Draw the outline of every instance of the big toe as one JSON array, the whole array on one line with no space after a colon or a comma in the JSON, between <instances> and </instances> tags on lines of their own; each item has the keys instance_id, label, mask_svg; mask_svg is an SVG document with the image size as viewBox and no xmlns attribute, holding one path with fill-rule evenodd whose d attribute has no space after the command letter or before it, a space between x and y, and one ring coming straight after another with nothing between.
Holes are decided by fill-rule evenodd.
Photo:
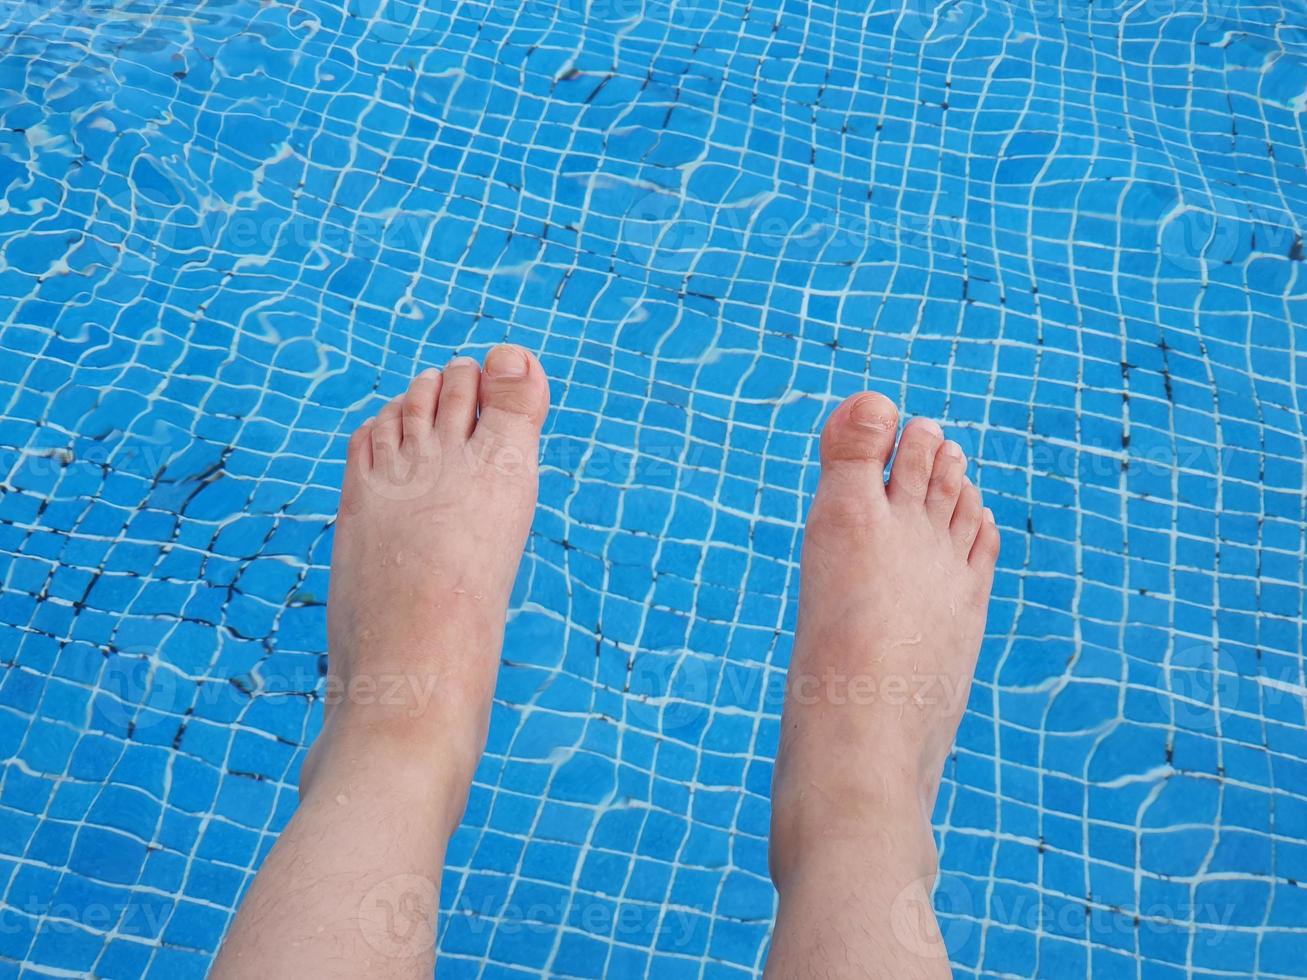
<instances>
[{"instance_id":1,"label":"big toe","mask_svg":"<svg viewBox=\"0 0 1307 980\"><path fill-rule=\"evenodd\" d=\"M821 456L824 467L837 468L849 465L867 467L883 474L894 446L894 438L898 425L898 412L892 401L879 393L865 392L845 401L827 421L821 437Z\"/></svg>"},{"instance_id":2,"label":"big toe","mask_svg":"<svg viewBox=\"0 0 1307 980\"><path fill-rule=\"evenodd\" d=\"M537 439L547 413L549 401L548 380L538 360L527 351L514 345L499 345L487 355L479 391L479 413L474 440L499 448L530 445Z\"/></svg>"}]
</instances>

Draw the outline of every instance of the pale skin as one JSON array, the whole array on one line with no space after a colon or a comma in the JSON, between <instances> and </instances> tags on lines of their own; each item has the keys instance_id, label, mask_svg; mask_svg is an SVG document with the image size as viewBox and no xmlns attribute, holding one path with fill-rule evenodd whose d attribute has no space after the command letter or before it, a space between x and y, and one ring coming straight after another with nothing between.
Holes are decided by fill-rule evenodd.
<instances>
[{"instance_id":1,"label":"pale skin","mask_svg":"<svg viewBox=\"0 0 1307 980\"><path fill-rule=\"evenodd\" d=\"M258 873L220 950L212 975L220 980L277 976L427 978L433 974L440 875L449 838L460 820L485 739L509 597L535 507L539 437L548 406L548 384L538 360L518 347L501 346L488 354L484 369L468 358L425 373L351 438L336 533L328 614L329 670L325 723L301 775L301 805ZM936 860L929 819L943 765L960 719L980 643L998 543L994 521L965 475L966 460L934 423L914 421L905 428L888 484L884 473L894 449L899 416L889 400L868 392L845 402L828 420L822 439L822 479L805 535L799 621L773 792L772 873L781 898L766 974L770 977L945 977L950 970L928 901Z\"/></svg>"},{"instance_id":2,"label":"pale skin","mask_svg":"<svg viewBox=\"0 0 1307 980\"><path fill-rule=\"evenodd\" d=\"M994 518L965 474L966 458L933 421L909 421L895 450L898 413L888 398L867 392L846 401L827 422L821 440L822 476L806 525L801 571L799 623L789 675L774 784L770 860L780 902L766 977L950 977L952 972L928 899L938 862L929 820L943 768L963 713L983 633L999 540ZM888 483L884 474L892 453L895 460Z\"/></svg>"}]
</instances>

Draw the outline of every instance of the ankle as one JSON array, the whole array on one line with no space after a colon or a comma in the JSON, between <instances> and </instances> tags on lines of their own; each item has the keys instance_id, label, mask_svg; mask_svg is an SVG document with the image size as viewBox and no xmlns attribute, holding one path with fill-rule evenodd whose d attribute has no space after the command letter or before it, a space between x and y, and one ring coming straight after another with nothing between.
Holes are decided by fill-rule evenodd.
<instances>
[{"instance_id":1,"label":"ankle","mask_svg":"<svg viewBox=\"0 0 1307 980\"><path fill-rule=\"evenodd\" d=\"M938 869L938 856L929 817L915 796L893 798L850 795L834 800L827 798L786 799L778 797L774 804L769 857L773 882L782 894L802 877L835 875L841 878L851 871L855 876L873 873L907 881L932 876Z\"/></svg>"},{"instance_id":2,"label":"ankle","mask_svg":"<svg viewBox=\"0 0 1307 980\"><path fill-rule=\"evenodd\" d=\"M338 804L364 795L386 801L410 815L428 815L436 827L448 837L462 819L479 754L457 750L448 740L425 738L413 725L380 723L372 719L356 719L336 713L315 742L300 776L301 805Z\"/></svg>"}]
</instances>

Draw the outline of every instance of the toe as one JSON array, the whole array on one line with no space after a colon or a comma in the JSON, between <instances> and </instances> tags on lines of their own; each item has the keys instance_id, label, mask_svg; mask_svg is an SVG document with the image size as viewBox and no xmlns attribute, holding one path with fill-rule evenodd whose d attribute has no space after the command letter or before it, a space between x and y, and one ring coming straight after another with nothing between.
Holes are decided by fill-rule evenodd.
<instances>
[{"instance_id":1,"label":"toe","mask_svg":"<svg viewBox=\"0 0 1307 980\"><path fill-rule=\"evenodd\" d=\"M943 440L943 434L939 425L933 421L924 419L913 419L904 428L892 466L888 490L891 501L903 505L921 504L925 499L936 456Z\"/></svg>"},{"instance_id":2,"label":"toe","mask_svg":"<svg viewBox=\"0 0 1307 980\"><path fill-rule=\"evenodd\" d=\"M431 435L435 419L436 406L442 379L439 371L432 368L423 371L413 380L402 404L402 439L405 446L420 444Z\"/></svg>"},{"instance_id":3,"label":"toe","mask_svg":"<svg viewBox=\"0 0 1307 980\"><path fill-rule=\"evenodd\" d=\"M372 466L371 437L371 431L374 424L374 419L369 419L358 427L350 437L347 447L346 463L348 468L367 467Z\"/></svg>"},{"instance_id":4,"label":"toe","mask_svg":"<svg viewBox=\"0 0 1307 980\"><path fill-rule=\"evenodd\" d=\"M898 426L898 412L892 401L879 393L865 392L846 400L828 419L821 436L821 455L823 466L836 467L846 464L858 464L872 467L882 474L891 455Z\"/></svg>"},{"instance_id":5,"label":"toe","mask_svg":"<svg viewBox=\"0 0 1307 980\"><path fill-rule=\"evenodd\" d=\"M522 348L512 345L502 345L491 350L486 359L479 392L480 415L477 424L477 433L500 439L534 435L538 433L547 412L549 396L548 385L543 369L535 358Z\"/></svg>"},{"instance_id":6,"label":"toe","mask_svg":"<svg viewBox=\"0 0 1307 980\"><path fill-rule=\"evenodd\" d=\"M457 357L450 362L444 372L436 410L435 428L445 438L464 440L470 436L475 425L479 386L481 379L480 365L470 357Z\"/></svg>"},{"instance_id":7,"label":"toe","mask_svg":"<svg viewBox=\"0 0 1307 980\"><path fill-rule=\"evenodd\" d=\"M388 473L394 470L395 460L401 444L402 430L402 412L403 396L397 396L385 405L375 419L371 427L371 447L373 467Z\"/></svg>"},{"instance_id":8,"label":"toe","mask_svg":"<svg viewBox=\"0 0 1307 980\"><path fill-rule=\"evenodd\" d=\"M961 447L953 441L945 441L937 451L926 494L926 508L933 522L943 531L949 528L965 478L966 460Z\"/></svg>"},{"instance_id":9,"label":"toe","mask_svg":"<svg viewBox=\"0 0 1307 980\"><path fill-rule=\"evenodd\" d=\"M969 562L971 566L988 577L992 575L1000 549L1000 536L993 513L989 508L984 508L979 529L969 555Z\"/></svg>"},{"instance_id":10,"label":"toe","mask_svg":"<svg viewBox=\"0 0 1307 980\"><path fill-rule=\"evenodd\" d=\"M966 479L949 529L959 556L965 558L969 557L983 518L983 509L979 491L970 481Z\"/></svg>"}]
</instances>

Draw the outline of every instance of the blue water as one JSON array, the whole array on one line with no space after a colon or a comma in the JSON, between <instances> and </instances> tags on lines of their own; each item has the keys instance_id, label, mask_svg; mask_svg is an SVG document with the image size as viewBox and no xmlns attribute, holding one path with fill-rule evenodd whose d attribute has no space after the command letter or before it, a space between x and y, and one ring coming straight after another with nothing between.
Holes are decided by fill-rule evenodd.
<instances>
[{"instance_id":1,"label":"blue water","mask_svg":"<svg viewBox=\"0 0 1307 980\"><path fill-rule=\"evenodd\" d=\"M935 813L943 875L936 898L956 974L1054 977L1307 976L1307 731L1304 726L1304 359L1307 348L1307 11L1281 2L916 0L496 2L0 0L0 759L0 976L201 977L254 870L294 808L298 767L319 724L330 532L348 433L418 370L508 339L537 351L554 380L539 513L516 589L488 750L444 876L443 977L746 977L760 970L775 904L765 869L769 782L794 623L799 527L816 475L814 433L840 397L869 386L948 424L1004 530L1004 548L979 676Z\"/></svg>"}]
</instances>

